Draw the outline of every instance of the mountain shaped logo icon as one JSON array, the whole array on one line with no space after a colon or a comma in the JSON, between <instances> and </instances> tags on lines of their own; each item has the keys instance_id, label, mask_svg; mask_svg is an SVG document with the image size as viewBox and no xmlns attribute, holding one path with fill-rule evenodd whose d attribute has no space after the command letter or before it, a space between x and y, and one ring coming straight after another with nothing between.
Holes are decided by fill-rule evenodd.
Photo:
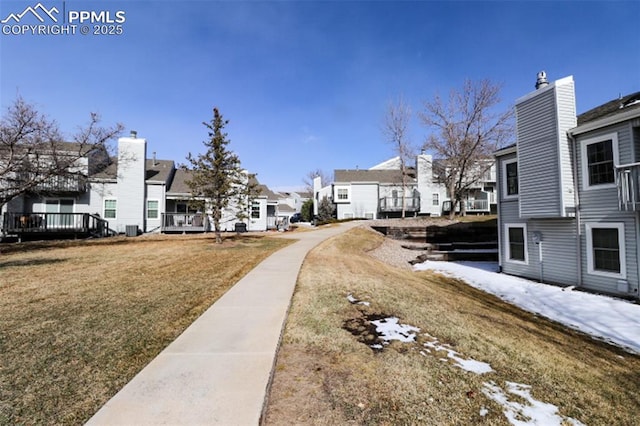
<instances>
[{"instance_id":1,"label":"mountain shaped logo icon","mask_svg":"<svg viewBox=\"0 0 640 426\"><path fill-rule=\"evenodd\" d=\"M30 13L40 22L42 23L46 22L43 16L46 16L51 19L55 23L59 22L57 18L54 14L58 14L59 10L55 6L50 9L48 9L39 2L37 5L33 7L29 6L22 12L18 14L12 13L7 16L4 20L0 21L0 23L5 24L12 20L16 23L18 23L22 20L24 16Z\"/></svg>"}]
</instances>

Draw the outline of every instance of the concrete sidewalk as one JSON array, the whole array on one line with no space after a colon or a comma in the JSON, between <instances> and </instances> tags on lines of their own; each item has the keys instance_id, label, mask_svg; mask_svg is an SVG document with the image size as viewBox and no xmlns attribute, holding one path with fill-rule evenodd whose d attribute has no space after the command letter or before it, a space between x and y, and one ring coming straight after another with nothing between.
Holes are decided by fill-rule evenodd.
<instances>
[{"instance_id":1,"label":"concrete sidewalk","mask_svg":"<svg viewBox=\"0 0 640 426\"><path fill-rule=\"evenodd\" d=\"M190 326L110 400L88 421L86 425L255 425L259 423L276 353L300 267L308 251L324 240L356 226L355 221L325 229L297 233L290 236L299 241L272 254L244 277Z\"/></svg>"}]
</instances>

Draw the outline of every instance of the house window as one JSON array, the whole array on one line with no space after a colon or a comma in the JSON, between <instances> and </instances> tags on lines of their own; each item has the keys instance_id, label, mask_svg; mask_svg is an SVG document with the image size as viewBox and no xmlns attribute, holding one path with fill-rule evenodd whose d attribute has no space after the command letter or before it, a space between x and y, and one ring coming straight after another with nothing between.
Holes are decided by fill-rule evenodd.
<instances>
[{"instance_id":1,"label":"house window","mask_svg":"<svg viewBox=\"0 0 640 426\"><path fill-rule=\"evenodd\" d=\"M115 219L116 217L116 208L117 204L116 200L112 199L108 199L104 201L104 218L109 219Z\"/></svg>"},{"instance_id":2,"label":"house window","mask_svg":"<svg viewBox=\"0 0 640 426\"><path fill-rule=\"evenodd\" d=\"M159 202L156 200L148 200L147 203L147 219L158 219L159 215Z\"/></svg>"},{"instance_id":3,"label":"house window","mask_svg":"<svg viewBox=\"0 0 640 426\"><path fill-rule=\"evenodd\" d=\"M439 206L439 194L437 193L433 193L432 196L432 205L435 206Z\"/></svg>"},{"instance_id":4,"label":"house window","mask_svg":"<svg viewBox=\"0 0 640 426\"><path fill-rule=\"evenodd\" d=\"M587 250L587 254L588 272L591 274L609 276L617 278L626 278L625 252L624 235L624 223L598 223L596 224L586 224Z\"/></svg>"},{"instance_id":5,"label":"house window","mask_svg":"<svg viewBox=\"0 0 640 426\"><path fill-rule=\"evenodd\" d=\"M251 203L251 218L254 219L260 219L260 203L255 201Z\"/></svg>"},{"instance_id":6,"label":"house window","mask_svg":"<svg viewBox=\"0 0 640 426\"><path fill-rule=\"evenodd\" d=\"M518 173L518 164L516 159L511 160L503 162L504 186L504 190L505 198L515 197L519 194Z\"/></svg>"},{"instance_id":7,"label":"house window","mask_svg":"<svg viewBox=\"0 0 640 426\"><path fill-rule=\"evenodd\" d=\"M582 163L583 185L585 189L591 189L615 186L615 165L618 164L618 147L617 134L609 134L598 138L593 138L582 141L581 157Z\"/></svg>"},{"instance_id":8,"label":"house window","mask_svg":"<svg viewBox=\"0 0 640 426\"><path fill-rule=\"evenodd\" d=\"M341 201L345 201L349 199L349 193L348 188L337 188L337 200Z\"/></svg>"},{"instance_id":9,"label":"house window","mask_svg":"<svg viewBox=\"0 0 640 426\"><path fill-rule=\"evenodd\" d=\"M526 224L505 224L505 234L507 243L506 248L506 259L509 261L519 263L528 263L527 246L527 239Z\"/></svg>"}]
</instances>

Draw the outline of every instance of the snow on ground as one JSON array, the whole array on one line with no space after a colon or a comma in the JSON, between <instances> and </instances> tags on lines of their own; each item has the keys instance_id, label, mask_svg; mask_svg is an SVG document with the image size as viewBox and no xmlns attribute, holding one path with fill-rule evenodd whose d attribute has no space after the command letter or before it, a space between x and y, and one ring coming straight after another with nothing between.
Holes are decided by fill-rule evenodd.
<instances>
[{"instance_id":1,"label":"snow on ground","mask_svg":"<svg viewBox=\"0 0 640 426\"><path fill-rule=\"evenodd\" d=\"M427 261L414 266L414 270L432 270L464 281L474 287L495 295L506 301L526 310L540 315L591 335L597 338L620 346L631 352L640 353L640 305L620 299L573 290L573 286L564 288L535 282L517 277L497 273L498 265L494 262L453 262Z\"/></svg>"},{"instance_id":2,"label":"snow on ground","mask_svg":"<svg viewBox=\"0 0 640 426\"><path fill-rule=\"evenodd\" d=\"M520 397L526 401L526 403L511 401L504 390L492 382L485 383L482 391L486 396L502 406L504 415L512 425L544 425L546 426L568 424L579 426L584 424L577 420L572 418L559 415L557 406L534 399L530 393L531 386L512 382L506 382L507 386L507 392Z\"/></svg>"},{"instance_id":3,"label":"snow on ground","mask_svg":"<svg viewBox=\"0 0 640 426\"><path fill-rule=\"evenodd\" d=\"M560 415L558 407L552 404L536 400L530 394L531 385L506 381L506 391L492 381L484 382L482 392L487 397L501 406L504 414L510 424L517 426L533 426L537 425L558 426L568 424L576 426L585 426L581 422L573 418ZM397 317L388 317L382 319L371 321L382 344L377 343L369 346L374 349L381 350L393 340L409 344L416 344L416 338L421 328L406 324L402 324ZM436 355L442 351L447 352L447 358L440 358L446 362L452 360L454 365L466 371L477 374L484 374L494 372L490 364L475 360L466 358L448 345L439 343L438 339L424 332L423 336L431 341L422 344L424 349L419 351L422 356ZM350 303L369 305L369 301L364 303L350 294L346 297ZM482 407L479 414L482 418L489 413L488 408ZM508 394L515 395L520 398L521 402L510 400Z\"/></svg>"}]
</instances>

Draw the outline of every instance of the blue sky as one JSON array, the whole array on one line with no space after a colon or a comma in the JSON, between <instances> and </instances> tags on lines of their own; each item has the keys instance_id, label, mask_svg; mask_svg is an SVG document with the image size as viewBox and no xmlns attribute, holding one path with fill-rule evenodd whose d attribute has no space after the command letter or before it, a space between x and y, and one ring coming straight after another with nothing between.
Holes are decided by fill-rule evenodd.
<instances>
[{"instance_id":1,"label":"blue sky","mask_svg":"<svg viewBox=\"0 0 640 426\"><path fill-rule=\"evenodd\" d=\"M230 122L227 128L231 149L238 153L244 167L258 174L258 180L274 188L301 186L303 177L312 169L367 168L395 155L380 131L387 103L401 95L417 114L436 93L447 95L450 89L460 87L466 78L474 80L488 78L503 85L501 109L510 108L515 100L533 90L537 71L545 70L550 80L574 75L579 113L625 94L640 90L640 1L449 1L257 1L41 1L43 6L60 10L126 12L121 35L0 35L0 101L3 112L19 95L59 122L61 128L68 133L87 121L90 112L99 112L105 125L119 122L148 140L148 154L182 163L189 152L200 153L208 133L201 122L210 120L215 105ZM39 2L1 1L0 20ZM411 141L418 146L428 133L415 116L411 124ZM21 23L38 23L26 16Z\"/></svg>"}]
</instances>

